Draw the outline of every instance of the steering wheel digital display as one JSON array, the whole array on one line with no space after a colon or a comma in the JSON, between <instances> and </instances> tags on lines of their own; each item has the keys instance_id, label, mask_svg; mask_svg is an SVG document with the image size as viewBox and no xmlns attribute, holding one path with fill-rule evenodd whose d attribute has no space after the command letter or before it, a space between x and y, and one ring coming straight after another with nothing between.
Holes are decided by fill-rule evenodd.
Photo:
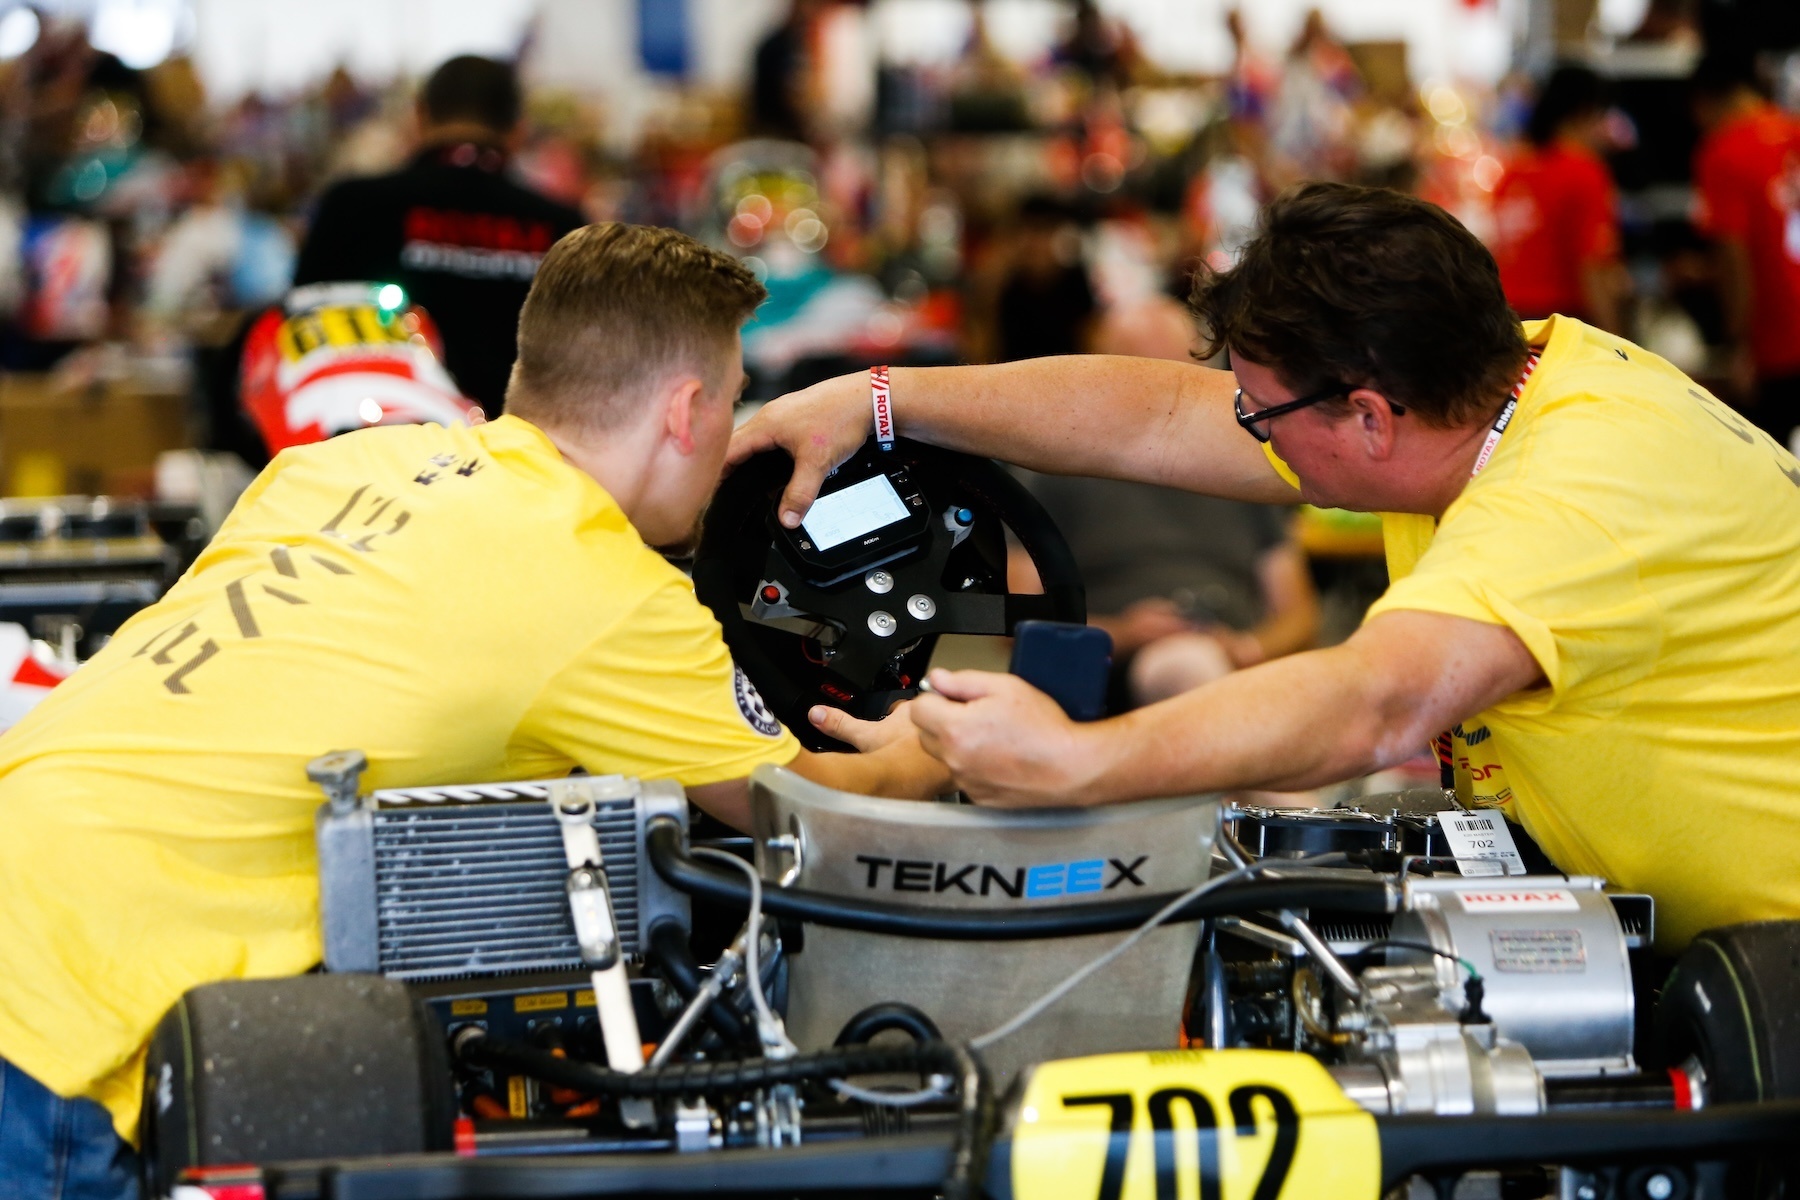
<instances>
[{"instance_id":1,"label":"steering wheel digital display","mask_svg":"<svg viewBox=\"0 0 1800 1200\"><path fill-rule=\"evenodd\" d=\"M913 696L941 635L1010 635L1020 620L1086 621L1085 593L1071 551L1042 507L1009 473L991 461L900 438L888 452L871 440L832 474L799 530L787 530L777 521L778 501L793 471L790 456L776 450L747 461L725 479L708 511L692 573L697 596L716 615L731 653L774 713L811 750L849 749L813 728L805 715L813 704L827 704L864 719L879 719L896 701ZM1044 594L1008 593L1006 531L1010 530L1037 568Z\"/></svg>"}]
</instances>

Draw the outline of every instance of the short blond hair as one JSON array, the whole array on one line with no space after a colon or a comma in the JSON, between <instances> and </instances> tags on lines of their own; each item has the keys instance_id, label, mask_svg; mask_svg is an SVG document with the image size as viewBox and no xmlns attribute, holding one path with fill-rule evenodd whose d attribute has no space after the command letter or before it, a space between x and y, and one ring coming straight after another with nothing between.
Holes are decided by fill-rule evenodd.
<instances>
[{"instance_id":1,"label":"short blond hair","mask_svg":"<svg viewBox=\"0 0 1800 1200\"><path fill-rule=\"evenodd\" d=\"M736 332L768 294L743 263L672 229L616 223L593 224L564 235L545 255L520 312L517 354L506 397L505 411L540 425L607 429L631 419L644 392L676 371L692 371L714 388Z\"/></svg>"}]
</instances>

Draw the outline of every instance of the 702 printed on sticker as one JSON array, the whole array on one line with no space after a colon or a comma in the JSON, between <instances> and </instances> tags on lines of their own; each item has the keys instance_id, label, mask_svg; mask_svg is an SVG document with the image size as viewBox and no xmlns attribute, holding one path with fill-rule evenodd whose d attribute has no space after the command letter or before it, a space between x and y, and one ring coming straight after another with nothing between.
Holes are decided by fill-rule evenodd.
<instances>
[{"instance_id":1,"label":"702 printed on sticker","mask_svg":"<svg viewBox=\"0 0 1800 1200\"><path fill-rule=\"evenodd\" d=\"M1469 876L1524 875L1527 871L1521 854L1502 814L1495 811L1446 811L1438 814L1439 826L1462 875Z\"/></svg>"}]
</instances>

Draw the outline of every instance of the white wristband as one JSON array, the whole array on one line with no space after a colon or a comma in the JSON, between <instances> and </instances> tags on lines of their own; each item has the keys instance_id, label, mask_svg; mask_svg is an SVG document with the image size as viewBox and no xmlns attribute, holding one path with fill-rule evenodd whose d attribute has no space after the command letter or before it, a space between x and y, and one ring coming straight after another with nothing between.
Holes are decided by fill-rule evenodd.
<instances>
[{"instance_id":1,"label":"white wristband","mask_svg":"<svg viewBox=\"0 0 1800 1200\"><path fill-rule=\"evenodd\" d=\"M891 451L896 437L888 372L889 368L885 365L870 368L870 383L874 422L874 433L882 451Z\"/></svg>"}]
</instances>

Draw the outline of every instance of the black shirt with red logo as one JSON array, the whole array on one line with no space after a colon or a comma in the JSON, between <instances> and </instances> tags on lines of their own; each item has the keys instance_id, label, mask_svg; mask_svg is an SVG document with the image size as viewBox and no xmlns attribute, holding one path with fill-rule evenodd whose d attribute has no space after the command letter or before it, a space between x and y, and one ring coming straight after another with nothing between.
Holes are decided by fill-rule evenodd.
<instances>
[{"instance_id":1,"label":"black shirt with red logo","mask_svg":"<svg viewBox=\"0 0 1800 1200\"><path fill-rule=\"evenodd\" d=\"M471 142L429 148L393 174L343 181L324 193L299 256L294 284L350 280L398 283L432 315L444 337L446 366L466 394L479 402L490 416L499 415L516 347L516 324L529 284L544 253L560 237L587 222L579 212L522 187L509 176L503 151Z\"/></svg>"}]
</instances>

